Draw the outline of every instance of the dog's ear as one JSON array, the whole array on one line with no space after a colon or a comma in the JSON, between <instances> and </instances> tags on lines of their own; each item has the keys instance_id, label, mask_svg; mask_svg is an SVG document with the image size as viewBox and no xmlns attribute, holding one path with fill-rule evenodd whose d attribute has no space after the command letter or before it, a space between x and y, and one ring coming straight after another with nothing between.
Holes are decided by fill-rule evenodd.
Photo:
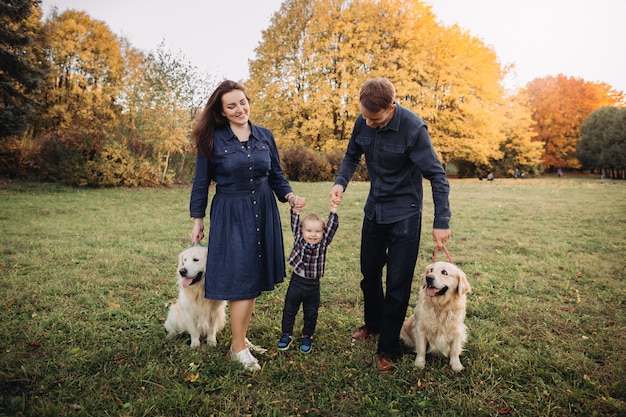
<instances>
[{"instance_id":1,"label":"dog's ear","mask_svg":"<svg viewBox=\"0 0 626 417\"><path fill-rule=\"evenodd\" d=\"M457 268L458 272L458 285L457 290L459 295L461 296L466 295L466 294L471 292L471 288L466 276L466 275L461 269Z\"/></svg>"},{"instance_id":2,"label":"dog's ear","mask_svg":"<svg viewBox=\"0 0 626 417\"><path fill-rule=\"evenodd\" d=\"M426 286L425 279L426 275L430 272L434 264L430 264L425 267L424 271L421 276L421 281L423 284L423 286L421 287L425 288Z\"/></svg>"},{"instance_id":3,"label":"dog's ear","mask_svg":"<svg viewBox=\"0 0 626 417\"><path fill-rule=\"evenodd\" d=\"M183 266L184 260L184 250L182 253L181 251L178 257L178 269L179 269Z\"/></svg>"}]
</instances>

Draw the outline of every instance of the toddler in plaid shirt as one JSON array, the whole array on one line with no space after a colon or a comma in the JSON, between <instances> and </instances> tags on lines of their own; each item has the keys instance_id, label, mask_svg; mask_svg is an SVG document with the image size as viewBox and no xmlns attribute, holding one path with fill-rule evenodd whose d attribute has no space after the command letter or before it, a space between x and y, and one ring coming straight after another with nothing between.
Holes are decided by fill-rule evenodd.
<instances>
[{"instance_id":1,"label":"toddler in plaid shirt","mask_svg":"<svg viewBox=\"0 0 626 417\"><path fill-rule=\"evenodd\" d=\"M278 341L278 350L287 350L291 344L295 318L301 304L303 309L303 324L302 338L300 350L305 353L311 352L313 334L316 327L320 302L320 279L324 273L326 251L334 236L338 226L337 204L331 203L331 209L327 222L317 214L309 214L300 221L299 212L291 208L291 226L294 236L294 246L288 260L293 269L284 304L282 322L282 335Z\"/></svg>"}]
</instances>

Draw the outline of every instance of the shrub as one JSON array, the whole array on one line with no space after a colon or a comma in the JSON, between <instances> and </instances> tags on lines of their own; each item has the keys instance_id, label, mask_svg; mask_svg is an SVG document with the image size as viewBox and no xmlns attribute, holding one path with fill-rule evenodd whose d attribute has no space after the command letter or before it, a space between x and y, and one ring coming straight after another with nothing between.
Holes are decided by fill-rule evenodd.
<instances>
[{"instance_id":1,"label":"shrub","mask_svg":"<svg viewBox=\"0 0 626 417\"><path fill-rule=\"evenodd\" d=\"M325 157L319 153L309 148L302 146L292 146L283 150L281 156L283 169L286 175L290 180L295 181L315 182L320 181L331 181L333 177L331 170L331 166Z\"/></svg>"},{"instance_id":2,"label":"shrub","mask_svg":"<svg viewBox=\"0 0 626 417\"><path fill-rule=\"evenodd\" d=\"M89 186L98 187L129 186L147 186L160 184L158 170L142 157L137 157L133 155L124 142L115 142L111 141L105 145L100 153L93 159L87 162L86 179Z\"/></svg>"}]
</instances>

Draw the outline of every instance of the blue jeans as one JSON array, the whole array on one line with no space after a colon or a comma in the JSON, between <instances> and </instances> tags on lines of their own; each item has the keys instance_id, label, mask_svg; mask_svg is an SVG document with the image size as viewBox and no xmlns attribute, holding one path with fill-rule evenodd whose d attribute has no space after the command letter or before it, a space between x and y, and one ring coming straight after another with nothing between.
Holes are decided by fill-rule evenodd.
<instances>
[{"instance_id":1,"label":"blue jeans","mask_svg":"<svg viewBox=\"0 0 626 417\"><path fill-rule=\"evenodd\" d=\"M360 264L363 277L360 285L364 295L364 307L365 325L370 333L380 333L377 353L389 355L393 358L401 354L399 336L409 303L414 272L419 248L421 228L421 213L409 218L390 224L378 224L364 217L362 232ZM385 264L387 268L386 275L385 292L383 289L382 274Z\"/></svg>"}]
</instances>

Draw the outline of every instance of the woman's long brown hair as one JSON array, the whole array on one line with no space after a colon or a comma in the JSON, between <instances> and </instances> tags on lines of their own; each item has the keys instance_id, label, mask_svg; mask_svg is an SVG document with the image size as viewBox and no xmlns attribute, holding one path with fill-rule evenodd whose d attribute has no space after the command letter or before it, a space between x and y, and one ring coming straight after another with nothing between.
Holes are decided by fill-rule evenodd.
<instances>
[{"instance_id":1,"label":"woman's long brown hair","mask_svg":"<svg viewBox=\"0 0 626 417\"><path fill-rule=\"evenodd\" d=\"M223 114L222 97L225 94L234 90L242 90L248 99L244 86L238 83L230 80L226 80L221 82L209 98L208 101L196 122L191 135L192 142L200 154L212 158L214 139L214 134L216 130L227 125L228 121Z\"/></svg>"}]
</instances>

